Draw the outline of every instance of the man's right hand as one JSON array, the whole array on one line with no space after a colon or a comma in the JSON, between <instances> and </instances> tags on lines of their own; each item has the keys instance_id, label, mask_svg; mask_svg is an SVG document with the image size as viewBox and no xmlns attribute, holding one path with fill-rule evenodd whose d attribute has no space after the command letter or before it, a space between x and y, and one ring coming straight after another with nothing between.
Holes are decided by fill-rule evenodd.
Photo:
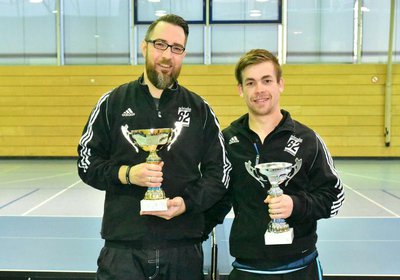
<instances>
[{"instance_id":1,"label":"man's right hand","mask_svg":"<svg viewBox=\"0 0 400 280\"><path fill-rule=\"evenodd\" d=\"M156 164L142 163L131 167L129 174L129 179L131 183L139 186L148 187L159 187L163 180L163 176L162 169L165 162L160 162L162 163ZM128 166L121 166L119 172L119 178L121 182L127 184L126 179L126 173Z\"/></svg>"}]
</instances>

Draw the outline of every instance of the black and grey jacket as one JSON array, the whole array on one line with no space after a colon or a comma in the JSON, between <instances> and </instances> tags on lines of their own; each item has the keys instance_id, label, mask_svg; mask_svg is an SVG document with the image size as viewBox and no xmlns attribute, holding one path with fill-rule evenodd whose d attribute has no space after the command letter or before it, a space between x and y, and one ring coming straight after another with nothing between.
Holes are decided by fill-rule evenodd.
<instances>
[{"instance_id":1,"label":"black and grey jacket","mask_svg":"<svg viewBox=\"0 0 400 280\"><path fill-rule=\"evenodd\" d=\"M332 159L322 139L311 129L291 118L289 113L282 110L284 117L278 126L266 138L262 143L257 134L249 129L247 114L235 121L223 131L227 147L228 157L232 164L231 180L229 186L228 197L233 206L235 216L230 235L230 252L241 264L245 264L262 269L267 269L279 266L301 258L314 251L317 239L316 229L318 219L331 217L336 215L344 200L344 194L342 184L334 167ZM245 169L245 163L249 161L253 167L258 156L260 163L271 162L287 162L295 164L296 159L302 163L300 170L286 185L282 182L281 187L286 195L290 195L293 200L294 208L291 216L286 220L290 226L294 228L294 239L292 245L264 245L264 235L270 218L268 214L268 206L263 202L268 194L269 184L264 187ZM218 210L222 214L227 212L229 205L225 199L225 208L222 202L214 207L214 218Z\"/></svg>"},{"instance_id":2,"label":"black and grey jacket","mask_svg":"<svg viewBox=\"0 0 400 280\"><path fill-rule=\"evenodd\" d=\"M157 106L147 87L142 83L143 77L123 85L103 95L95 106L83 131L78 148L78 169L79 175L85 183L97 189L106 191L101 235L103 239L118 241L148 241L154 243L171 240L197 240L203 235L204 223L204 211L210 207L225 194L229 179L230 164L226 156L223 137L216 117L210 107L202 98L176 83L173 88L164 90ZM164 162L162 187L169 199L180 195L184 199L187 211L183 214L168 221L154 216L139 216L140 202L147 188L143 187L123 185L118 179L118 170L121 165L135 165L144 162L149 153L133 147L122 133L124 127L129 130L153 128L175 128L178 124L181 128L180 135L168 149L162 149L158 153Z\"/></svg>"}]
</instances>

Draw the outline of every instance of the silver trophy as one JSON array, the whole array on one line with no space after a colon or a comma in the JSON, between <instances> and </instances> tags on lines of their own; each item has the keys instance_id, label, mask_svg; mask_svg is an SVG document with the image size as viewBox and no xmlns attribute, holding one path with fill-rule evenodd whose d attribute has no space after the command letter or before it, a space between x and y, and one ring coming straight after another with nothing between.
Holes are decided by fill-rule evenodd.
<instances>
[{"instance_id":1,"label":"silver trophy","mask_svg":"<svg viewBox=\"0 0 400 280\"><path fill-rule=\"evenodd\" d=\"M129 130L127 125L120 127L124 136L138 153L138 148L150 153L146 159L146 163L155 164L159 164L162 160L156 152L167 147L169 148L176 139L180 132L180 127L174 128L153 128L147 129ZM167 210L167 199L165 193L160 185L159 187L149 187L145 194L144 199L141 200L141 211L163 211Z\"/></svg>"},{"instance_id":2,"label":"silver trophy","mask_svg":"<svg viewBox=\"0 0 400 280\"><path fill-rule=\"evenodd\" d=\"M293 166L291 163L283 162L273 162L258 164L253 167L251 164L251 160L245 163L246 170L265 188L265 183L269 182L271 186L267 193L274 197L282 196L283 192L279 185L286 181L286 186L300 169L303 161L296 158L296 162ZM287 244L291 244L293 239L293 228L290 228L284 219L273 219L269 222L267 230L264 236L265 242L266 245Z\"/></svg>"}]
</instances>

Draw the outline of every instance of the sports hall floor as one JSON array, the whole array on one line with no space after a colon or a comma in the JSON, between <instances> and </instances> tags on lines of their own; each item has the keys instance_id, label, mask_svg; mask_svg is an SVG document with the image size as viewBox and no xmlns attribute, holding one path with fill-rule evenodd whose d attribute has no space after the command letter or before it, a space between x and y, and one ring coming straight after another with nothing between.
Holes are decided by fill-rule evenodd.
<instances>
[{"instance_id":1,"label":"sports hall floor","mask_svg":"<svg viewBox=\"0 0 400 280\"><path fill-rule=\"evenodd\" d=\"M0 159L0 279L93 279L96 268L96 261L102 242L99 235L104 194L82 183L77 175L75 159ZM400 159L335 159L335 163L345 185L346 201L339 215L332 219L319 221L318 228L320 258L326 279L400 279ZM228 243L229 230L232 220L231 215L216 230L218 249L218 271L221 279L225 279L230 270L230 265L233 259L229 256ZM210 239L204 244L205 260L205 274L209 271L211 260L211 246Z\"/></svg>"}]
</instances>

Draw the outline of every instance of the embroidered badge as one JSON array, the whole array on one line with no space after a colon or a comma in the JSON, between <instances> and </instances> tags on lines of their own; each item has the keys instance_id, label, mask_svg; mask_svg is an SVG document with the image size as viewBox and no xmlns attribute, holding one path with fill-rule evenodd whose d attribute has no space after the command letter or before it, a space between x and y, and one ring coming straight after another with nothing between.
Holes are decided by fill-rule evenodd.
<instances>
[{"instance_id":1,"label":"embroidered badge","mask_svg":"<svg viewBox=\"0 0 400 280\"><path fill-rule=\"evenodd\" d=\"M301 142L302 144L303 139L296 137L293 135L291 135L288 141L284 150L285 151L289 153L294 156L296 155L300 147Z\"/></svg>"},{"instance_id":2,"label":"embroidered badge","mask_svg":"<svg viewBox=\"0 0 400 280\"><path fill-rule=\"evenodd\" d=\"M178 112L178 123L185 127L189 127L190 123L190 116L191 108L189 107L179 107Z\"/></svg>"}]
</instances>

